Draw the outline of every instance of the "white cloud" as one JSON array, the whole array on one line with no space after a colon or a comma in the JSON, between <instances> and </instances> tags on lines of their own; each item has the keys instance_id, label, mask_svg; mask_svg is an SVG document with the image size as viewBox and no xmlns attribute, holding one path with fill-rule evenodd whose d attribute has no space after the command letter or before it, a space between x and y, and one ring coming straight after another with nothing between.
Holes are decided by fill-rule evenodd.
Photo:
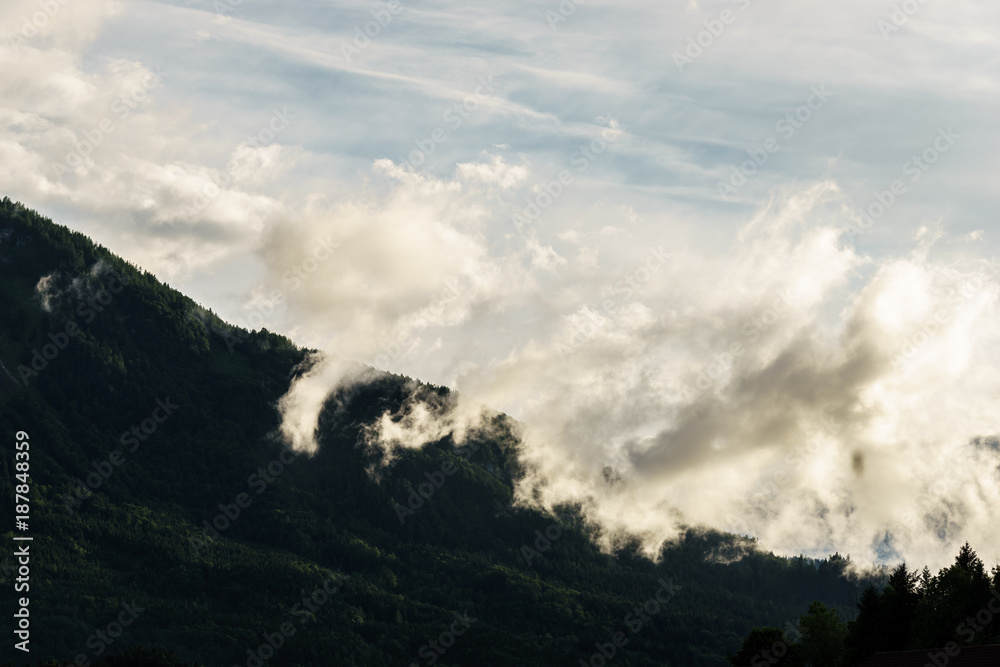
<instances>
[{"instance_id":1,"label":"white cloud","mask_svg":"<svg viewBox=\"0 0 1000 667\"><path fill-rule=\"evenodd\" d=\"M894 533L899 553L935 564L1000 511L990 486L991 452L967 447L969 437L996 435L984 397L995 396L994 295L982 285L969 297L962 276L978 269L973 251L993 257L998 153L993 148L1000 99L995 76L1000 8L970 0L922 7L885 40L877 25L890 9L855 0L818 9L800 2L752 3L681 73L670 55L733 2L587 3L552 30L542 13L526 5L408 7L349 63L340 51L367 12L347 4L242 3L224 21L203 2L200 10L165 2L69 0L30 37L0 43L0 182L8 195L86 233L232 318L259 308L280 289L285 299L264 324L310 346L457 388L522 420L543 499L579 498L607 527L640 531L650 545L673 532L680 517L732 528L746 497L814 435L825 443L782 481L777 499L758 497L747 519L769 549L870 552L879 530L914 507L922 518ZM812 85L826 85L835 95L726 203L716 184L775 132L775 123L800 105ZM856 209L886 189L942 125L962 136L863 236L845 232ZM288 438L308 448L312 417L331 386L351 382L352 373L329 361L300 382L286 401ZM734 342L750 343L744 329L760 333L743 356L695 397L680 392ZM520 228L510 218L565 169L574 179L531 225ZM40 9L33 0L12 0L0 6L0 30L15 35ZM604 153L581 161L580 152L610 122L624 130ZM456 126L445 115L479 89L485 76L497 85ZM448 132L417 170L401 162L438 127ZM252 142L286 104L295 117L272 141ZM762 321L783 289L797 301L772 324ZM608 462L622 468L628 483L602 486L599 470ZM670 261L642 281L647 255L662 246ZM932 324L942 307L948 321Z\"/></svg>"},{"instance_id":2,"label":"white cloud","mask_svg":"<svg viewBox=\"0 0 1000 667\"><path fill-rule=\"evenodd\" d=\"M1000 452L971 444L975 438L1000 433L1000 424L987 405L996 391L996 329L985 324L996 317L1000 266L986 264L959 269L929 259L921 248L909 256L875 260L845 246L847 218L839 190L827 183L775 199L743 228L736 246L719 256L678 257L634 296L625 297L626 283L619 285L619 302L607 313L589 306L567 314L523 344L496 338L457 379L455 386L477 401L506 409L523 421L529 474L518 490L523 503L581 502L590 517L606 528L606 541L626 531L640 535L650 553L683 526L696 522L760 535L763 545L787 552L848 552L862 560L876 557L887 533L896 554L940 566L973 534L987 551L1000 547L988 537L999 500ZM469 429L469 412L435 422L430 411L410 406L407 419L381 425L385 439L415 446L440 436L457 422ZM623 474L624 484L607 485L600 472L609 464ZM461 338L461 329L444 334Z\"/></svg>"}]
</instances>

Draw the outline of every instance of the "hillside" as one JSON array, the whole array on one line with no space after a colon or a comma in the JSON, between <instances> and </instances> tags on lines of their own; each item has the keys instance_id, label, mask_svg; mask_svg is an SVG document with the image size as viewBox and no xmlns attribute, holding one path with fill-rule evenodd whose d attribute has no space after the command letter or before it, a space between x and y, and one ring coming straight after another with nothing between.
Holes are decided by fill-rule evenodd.
<instances>
[{"instance_id":1,"label":"hillside","mask_svg":"<svg viewBox=\"0 0 1000 667\"><path fill-rule=\"evenodd\" d=\"M277 402L303 367L307 352L279 334L235 330L188 298L87 239L5 198L0 204L0 419L4 521L14 521L15 434L24 430L30 443L31 665L50 659L86 664L136 646L173 653L184 662L214 665L337 665L603 665L599 651L613 652L615 665L723 665L753 626L786 627L818 600L849 617L868 581L847 577L848 560L783 559L758 549L754 541L693 526L654 563L638 555L634 543L609 556L594 546L592 530L572 507L562 508L562 519L511 504L520 468L516 423L501 414L462 449L447 438L418 451L404 451L376 478L368 474L379 454L359 445L364 428L387 411L395 414L414 392L446 405L450 391L385 373L330 398L320 424L317 456L291 456L277 436ZM5 548L0 574L6 591L15 578L11 548ZM23 663L28 657L6 641L0 660ZM429 481L436 488L422 504L412 490ZM14 595L4 595L5 617L16 613Z\"/></svg>"}]
</instances>

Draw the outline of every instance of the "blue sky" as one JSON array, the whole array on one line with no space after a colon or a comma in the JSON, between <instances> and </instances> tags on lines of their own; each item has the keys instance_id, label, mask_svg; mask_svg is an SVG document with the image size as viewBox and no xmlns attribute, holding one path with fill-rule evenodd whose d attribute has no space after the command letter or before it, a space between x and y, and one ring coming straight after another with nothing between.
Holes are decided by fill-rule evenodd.
<instances>
[{"instance_id":1,"label":"blue sky","mask_svg":"<svg viewBox=\"0 0 1000 667\"><path fill-rule=\"evenodd\" d=\"M778 551L881 553L886 539L897 554L939 561L972 531L995 523L999 508L990 449L969 449L970 438L1000 431L983 396L996 398L997 205L1000 7L980 2L599 2L545 1L475 5L447 2L350 2L12 0L0 7L0 183L3 193L91 236L233 322L275 330L338 356L447 385L524 420L530 460L545 503L580 500L612 530L636 530L651 544L673 535L680 517L756 534ZM350 374L330 361L290 394L285 426L308 449L317 401ZM412 446L441 428L417 410L407 432L394 432L387 445ZM599 483L603 464L621 468L629 484L609 489ZM827 444L787 471L789 456L812 437ZM760 321L782 294L798 304L773 322ZM474 426L478 410L464 405L448 425ZM712 363L720 363L720 377L696 384ZM942 464L961 485L941 485ZM725 356L735 342L746 346L728 365ZM782 472L775 494L760 494Z\"/></svg>"}]
</instances>

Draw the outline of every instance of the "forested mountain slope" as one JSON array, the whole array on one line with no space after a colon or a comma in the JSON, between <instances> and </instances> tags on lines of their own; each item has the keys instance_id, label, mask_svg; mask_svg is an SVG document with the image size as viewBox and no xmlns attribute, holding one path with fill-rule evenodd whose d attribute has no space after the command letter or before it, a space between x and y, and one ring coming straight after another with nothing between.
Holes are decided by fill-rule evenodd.
<instances>
[{"instance_id":1,"label":"forested mountain slope","mask_svg":"<svg viewBox=\"0 0 1000 667\"><path fill-rule=\"evenodd\" d=\"M515 423L501 414L463 449L447 438L420 450L402 452L376 479L367 472L378 454L358 444L364 427L387 411L395 413L414 392L446 405L448 390L381 373L331 399L321 421L317 456L292 456L277 437L277 404L308 354L279 334L234 330L186 297L83 237L5 198L0 204L0 460L6 545L14 543L15 435L24 430L30 443L31 653L22 653L4 640L0 661L55 660L88 664L138 645L154 651L118 664L152 664L154 654L173 651L179 660L212 665L393 665L597 665L612 652L614 665L722 665L753 626L786 626L818 600L849 616L868 581L846 576L847 560L783 559L758 550L751 540L693 527L654 564L627 545L611 556L600 552L580 517L567 507L562 520L511 504L520 468ZM434 494L401 520L399 508L424 481L435 484ZM12 548L5 547L0 573L5 591L14 585ZM5 593L3 613L9 620L16 611L14 595Z\"/></svg>"}]
</instances>

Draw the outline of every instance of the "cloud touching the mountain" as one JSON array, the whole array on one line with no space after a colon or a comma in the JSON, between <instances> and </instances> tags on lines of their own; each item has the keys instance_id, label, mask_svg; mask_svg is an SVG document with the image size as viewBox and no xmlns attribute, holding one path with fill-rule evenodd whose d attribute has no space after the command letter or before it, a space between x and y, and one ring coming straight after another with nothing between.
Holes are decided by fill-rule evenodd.
<instances>
[{"instance_id":1,"label":"cloud touching the mountain","mask_svg":"<svg viewBox=\"0 0 1000 667\"><path fill-rule=\"evenodd\" d=\"M329 392L364 377L347 359L457 388L462 396L445 425L473 429L486 404L522 420L530 473L519 492L522 501L579 502L609 531L635 531L650 549L690 521L754 533L770 550L944 563L963 540L981 537L980 553L1000 556L990 530L998 517L996 298L997 129L1000 7L981 2L897 3L911 11L854 0L821 7L788 1L706 0L675 4L531 1L475 8L446 0L419 4L169 0L11 0L0 6L0 179L5 194L90 235L238 324L280 332L327 352L283 400L285 436L299 449L312 448L316 414ZM440 426L418 411L386 438L415 445Z\"/></svg>"},{"instance_id":2,"label":"cloud touching the mountain","mask_svg":"<svg viewBox=\"0 0 1000 667\"><path fill-rule=\"evenodd\" d=\"M998 393L996 316L1000 289L1000 264L986 260L954 263L931 259L934 247L949 240L933 227L920 227L907 254L877 259L858 251L850 242L867 222L852 213L838 187L829 182L778 194L741 229L729 247L708 252L651 250L625 275L578 295L573 308L538 312L534 335L521 340L490 332L482 323L530 311L539 289L529 282L467 296L455 318L430 325L398 354L420 356L432 367L455 369L450 383L469 401L436 421L432 411L408 409L408 418L383 435L386 443L420 446L453 428L470 429L482 424L477 402L508 411L523 421L527 474L518 491L522 502L550 507L567 502L582 504L590 518L604 527L607 547L626 534L639 534L650 554L687 524L698 523L759 536L766 547L789 553L847 552L862 560L914 558L941 565L970 534L988 542L1000 502L1000 425L992 406ZM573 272L585 273L590 254L580 252L552 276L524 260L524 272L536 272L548 293L582 289ZM343 314L343 303L307 304L321 323ZM469 330L479 330L472 344L489 363L470 363L460 351L470 345ZM313 413L287 413L287 424L316 424L319 402ZM986 554L1000 546L989 542L981 547Z\"/></svg>"}]
</instances>

